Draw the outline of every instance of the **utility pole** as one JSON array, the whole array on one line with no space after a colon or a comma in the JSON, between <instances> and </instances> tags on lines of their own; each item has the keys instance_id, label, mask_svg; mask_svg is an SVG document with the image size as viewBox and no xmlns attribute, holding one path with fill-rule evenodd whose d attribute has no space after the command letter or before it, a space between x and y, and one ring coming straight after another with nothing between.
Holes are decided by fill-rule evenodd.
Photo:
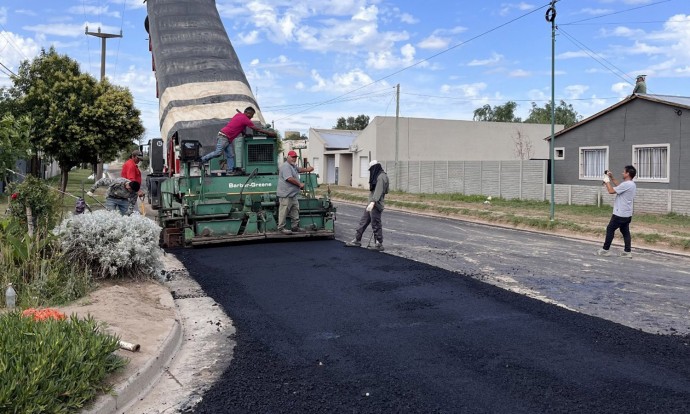
<instances>
[{"instance_id":1,"label":"utility pole","mask_svg":"<svg viewBox=\"0 0 690 414\"><path fill-rule=\"evenodd\" d=\"M90 35L101 38L101 61L100 80L102 83L105 78L105 73L106 45L106 39L111 38L122 38L122 31L120 31L120 34L114 34L102 33L100 27L98 28L97 32L89 32L87 25L85 28L85 34ZM94 179L97 180L102 176L103 172L103 165L102 161L99 156Z\"/></svg>"},{"instance_id":2,"label":"utility pole","mask_svg":"<svg viewBox=\"0 0 690 414\"><path fill-rule=\"evenodd\" d=\"M400 92L400 84L397 84L396 89L396 112L395 135L395 186L396 190L400 190L399 179L400 175L399 172L399 114Z\"/></svg>"},{"instance_id":3,"label":"utility pole","mask_svg":"<svg viewBox=\"0 0 690 414\"><path fill-rule=\"evenodd\" d=\"M550 178L551 184L550 188L551 192L550 211L550 221L554 221L555 217L555 178L554 157L555 123L555 37L556 25L555 21L556 17L556 10L555 5L558 0L552 0L545 16L546 20L551 23L552 32L551 69L551 120L550 155Z\"/></svg>"},{"instance_id":4,"label":"utility pole","mask_svg":"<svg viewBox=\"0 0 690 414\"><path fill-rule=\"evenodd\" d=\"M106 39L111 38L122 38L122 30L119 35L115 34L102 33L100 27L98 28L97 32L88 32L88 26L86 26L85 31L85 35L90 35L101 38L101 65L100 80L103 81L105 77L105 67L106 45Z\"/></svg>"}]
</instances>

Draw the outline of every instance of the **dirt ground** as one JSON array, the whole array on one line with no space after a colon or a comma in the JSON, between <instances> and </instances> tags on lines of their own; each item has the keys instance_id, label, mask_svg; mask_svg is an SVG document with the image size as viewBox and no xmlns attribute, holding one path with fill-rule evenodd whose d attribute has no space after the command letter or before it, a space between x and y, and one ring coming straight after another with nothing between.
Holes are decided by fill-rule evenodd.
<instances>
[{"instance_id":1,"label":"dirt ground","mask_svg":"<svg viewBox=\"0 0 690 414\"><path fill-rule=\"evenodd\" d=\"M574 238L603 242L606 227L610 218L610 207L603 216L570 211L562 206L555 205L555 226L545 226L550 216L550 206L545 203L543 207L521 206L516 202L479 201L469 202L452 200L432 199L415 194L392 192L386 195L386 206L393 209L427 215L447 217L492 225L551 233ZM690 254L690 223L686 220L649 220L655 214L634 214L631 228L633 247L646 248L674 253ZM331 198L335 201L359 202L364 203L368 194L366 189L338 186L330 186ZM622 240L618 231L616 237ZM320 190L324 191L328 189L323 186Z\"/></svg>"}]
</instances>

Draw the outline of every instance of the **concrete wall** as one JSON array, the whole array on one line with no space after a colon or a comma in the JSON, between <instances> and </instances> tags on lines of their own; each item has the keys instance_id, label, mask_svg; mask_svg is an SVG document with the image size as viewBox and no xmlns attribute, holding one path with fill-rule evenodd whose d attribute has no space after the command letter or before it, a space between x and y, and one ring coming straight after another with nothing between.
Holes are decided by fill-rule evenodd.
<instances>
[{"instance_id":1,"label":"concrete wall","mask_svg":"<svg viewBox=\"0 0 690 414\"><path fill-rule=\"evenodd\" d=\"M353 186L364 187L369 179L359 177L359 165L357 160L359 156L366 156L371 160L395 160L397 147L397 160L411 163L455 161L514 160L520 159L515 152L515 140L518 135L532 144L533 153L531 159L549 159L549 143L543 139L550 136L551 125L432 119L403 117L398 119L398 135L396 140L396 117L375 117L368 126L354 141L358 151L352 161L358 164L353 166ZM425 186L427 183L411 183L408 185ZM555 131L560 131L563 127L559 125Z\"/></svg>"},{"instance_id":2,"label":"concrete wall","mask_svg":"<svg viewBox=\"0 0 690 414\"><path fill-rule=\"evenodd\" d=\"M380 161L389 177L391 190L398 190L410 193L456 193L468 195L480 195L513 199L548 201L551 197L551 186L545 182L548 172L547 161L535 160L525 161L421 161L399 162L397 171L395 161ZM690 214L690 191L638 188L634 209L638 212ZM613 205L614 195L610 195L602 186L556 184L554 188L554 197L556 204L577 205Z\"/></svg>"}]
</instances>

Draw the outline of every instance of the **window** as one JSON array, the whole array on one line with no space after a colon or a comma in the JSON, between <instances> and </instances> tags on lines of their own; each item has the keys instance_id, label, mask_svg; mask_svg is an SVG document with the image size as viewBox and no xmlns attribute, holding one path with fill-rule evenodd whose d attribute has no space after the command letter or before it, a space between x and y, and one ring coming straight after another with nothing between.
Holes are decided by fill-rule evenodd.
<instances>
[{"instance_id":1,"label":"window","mask_svg":"<svg viewBox=\"0 0 690 414\"><path fill-rule=\"evenodd\" d=\"M319 174L320 172L320 161L319 157L313 157L313 162L312 166L314 167L314 172L315 174Z\"/></svg>"},{"instance_id":2,"label":"window","mask_svg":"<svg viewBox=\"0 0 690 414\"><path fill-rule=\"evenodd\" d=\"M602 176L608 165L608 147L605 146L601 147L580 147L580 174L579 178L585 180L601 180Z\"/></svg>"},{"instance_id":3,"label":"window","mask_svg":"<svg viewBox=\"0 0 690 414\"><path fill-rule=\"evenodd\" d=\"M369 178L369 158L365 156L360 156L359 159L360 178Z\"/></svg>"},{"instance_id":4,"label":"window","mask_svg":"<svg viewBox=\"0 0 690 414\"><path fill-rule=\"evenodd\" d=\"M669 182L669 144L660 144L658 145L633 145L633 164L637 170L636 180L646 181Z\"/></svg>"},{"instance_id":5,"label":"window","mask_svg":"<svg viewBox=\"0 0 690 414\"><path fill-rule=\"evenodd\" d=\"M557 160L563 160L564 158L564 151L565 151L563 147L559 147L561 148L554 148L554 159Z\"/></svg>"}]
</instances>

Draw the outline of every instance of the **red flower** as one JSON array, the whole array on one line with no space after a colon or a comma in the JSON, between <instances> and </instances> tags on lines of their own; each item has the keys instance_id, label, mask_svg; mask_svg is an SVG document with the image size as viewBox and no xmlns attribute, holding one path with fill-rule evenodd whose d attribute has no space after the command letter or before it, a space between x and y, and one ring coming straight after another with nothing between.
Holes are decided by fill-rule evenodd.
<instances>
[{"instance_id":1,"label":"red flower","mask_svg":"<svg viewBox=\"0 0 690 414\"><path fill-rule=\"evenodd\" d=\"M14 193L11 195L11 199L14 200L18 198L19 194L18 193Z\"/></svg>"},{"instance_id":2,"label":"red flower","mask_svg":"<svg viewBox=\"0 0 690 414\"><path fill-rule=\"evenodd\" d=\"M27 317L32 317L35 321L39 321L47 319L64 320L66 319L66 315L58 310L49 308L39 309L29 308L22 312L22 316Z\"/></svg>"}]
</instances>

